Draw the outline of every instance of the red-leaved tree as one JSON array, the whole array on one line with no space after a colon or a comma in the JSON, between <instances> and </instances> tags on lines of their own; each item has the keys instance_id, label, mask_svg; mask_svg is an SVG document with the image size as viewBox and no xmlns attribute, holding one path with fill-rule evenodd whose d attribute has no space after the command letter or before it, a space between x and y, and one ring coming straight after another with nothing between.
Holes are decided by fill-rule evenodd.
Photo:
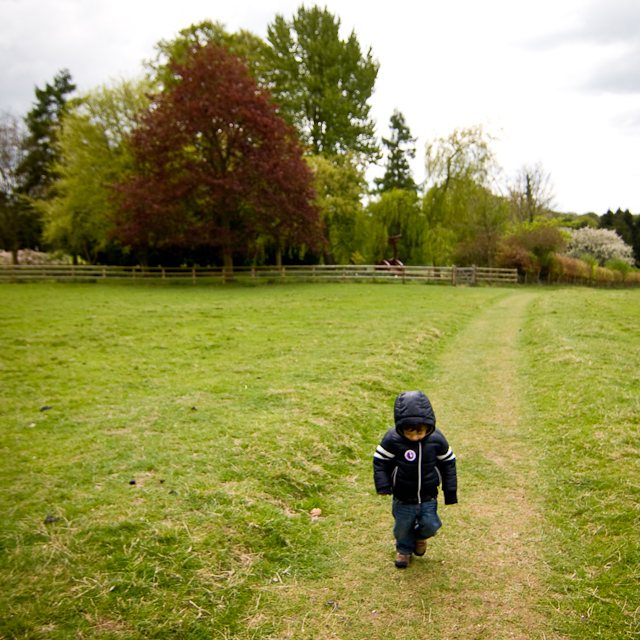
<instances>
[{"instance_id":1,"label":"red-leaved tree","mask_svg":"<svg viewBox=\"0 0 640 640\"><path fill-rule=\"evenodd\" d=\"M234 252L250 252L269 243L278 249L287 246L305 246L315 249L322 243L320 219L315 205L312 174L302 157L302 148L293 128L286 125L266 93L257 86L244 63L220 45L195 46L184 64L170 63L170 69L179 82L152 98L150 109L142 115L130 139L137 165L135 172L128 181L115 185L120 207L115 219L115 236L134 249L214 247L221 249L225 268L232 269Z\"/></svg>"}]
</instances>

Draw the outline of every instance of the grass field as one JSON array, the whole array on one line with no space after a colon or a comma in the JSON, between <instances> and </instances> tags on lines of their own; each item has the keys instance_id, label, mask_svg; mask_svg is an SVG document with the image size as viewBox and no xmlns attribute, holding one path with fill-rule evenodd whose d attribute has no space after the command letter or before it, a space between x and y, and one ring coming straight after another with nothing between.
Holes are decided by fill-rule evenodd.
<instances>
[{"instance_id":1,"label":"grass field","mask_svg":"<svg viewBox=\"0 0 640 640\"><path fill-rule=\"evenodd\" d=\"M0 638L219 638L244 640L272 638L375 639L633 638L640 636L640 445L640 292L575 289L479 289L408 285L295 285L264 287L152 287L36 284L2 286L0 316L1 431ZM439 508L444 527L421 558L404 571L395 570L389 499L374 495L370 457L391 420L393 400L399 391L416 388L429 393L441 428L457 453L460 504Z\"/></svg>"}]
</instances>

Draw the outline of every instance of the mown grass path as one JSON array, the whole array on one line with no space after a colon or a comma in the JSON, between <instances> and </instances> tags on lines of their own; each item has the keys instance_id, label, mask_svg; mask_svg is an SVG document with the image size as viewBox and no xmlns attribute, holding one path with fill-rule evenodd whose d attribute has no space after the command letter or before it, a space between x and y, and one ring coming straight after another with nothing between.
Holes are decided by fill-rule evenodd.
<instances>
[{"instance_id":1,"label":"mown grass path","mask_svg":"<svg viewBox=\"0 0 640 640\"><path fill-rule=\"evenodd\" d=\"M394 551L389 498L370 498L370 474L352 479L352 491L341 491L336 500L339 506L333 521L336 551L344 565L329 581L282 590L275 599L285 622L279 629L283 636L325 638L436 638L458 640L477 638L556 638L539 604L543 563L538 556L542 543L542 513L536 497L538 471L521 405L521 385L518 369L518 340L527 306L537 295L531 292L505 294L490 306L483 308L441 353L432 374L426 374L421 386L432 398L439 425L456 451L459 465L460 504L446 507L440 501L440 512L444 525L440 535L429 544L427 554L404 571L393 568ZM306 592L308 610L301 626L299 600L294 612L287 613L288 599L296 600Z\"/></svg>"}]
</instances>

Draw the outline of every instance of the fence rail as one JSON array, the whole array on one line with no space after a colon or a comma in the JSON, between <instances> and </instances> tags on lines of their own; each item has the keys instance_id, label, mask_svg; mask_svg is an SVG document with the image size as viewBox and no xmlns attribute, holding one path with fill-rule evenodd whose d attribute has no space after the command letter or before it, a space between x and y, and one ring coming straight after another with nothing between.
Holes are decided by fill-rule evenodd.
<instances>
[{"instance_id":1,"label":"fence rail","mask_svg":"<svg viewBox=\"0 0 640 640\"><path fill-rule=\"evenodd\" d=\"M0 282L39 280L80 281L101 281L105 280L128 281L188 281L195 282L217 281L224 283L234 281L279 281L298 280L315 282L326 281L407 281L428 282L457 285L486 283L495 284L514 284L518 282L517 269L470 268L422 266L390 267L374 265L312 265L244 267L234 267L233 271L218 267L167 268L163 267L130 267L91 265L0 265Z\"/></svg>"}]
</instances>

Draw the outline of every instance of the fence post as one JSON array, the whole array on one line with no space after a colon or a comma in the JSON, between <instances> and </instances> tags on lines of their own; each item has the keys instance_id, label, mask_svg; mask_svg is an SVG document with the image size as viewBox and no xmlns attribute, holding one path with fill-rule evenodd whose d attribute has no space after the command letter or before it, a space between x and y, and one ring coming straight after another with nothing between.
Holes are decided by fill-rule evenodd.
<instances>
[{"instance_id":1,"label":"fence post","mask_svg":"<svg viewBox=\"0 0 640 640\"><path fill-rule=\"evenodd\" d=\"M196 282L196 273L195 266L192 266L192 281L194 285Z\"/></svg>"},{"instance_id":2,"label":"fence post","mask_svg":"<svg viewBox=\"0 0 640 640\"><path fill-rule=\"evenodd\" d=\"M252 265L251 270L251 278L254 279L255 279L255 266Z\"/></svg>"},{"instance_id":3,"label":"fence post","mask_svg":"<svg viewBox=\"0 0 640 640\"><path fill-rule=\"evenodd\" d=\"M452 268L452 285L455 286L456 286L456 268L455 264Z\"/></svg>"},{"instance_id":4,"label":"fence post","mask_svg":"<svg viewBox=\"0 0 640 640\"><path fill-rule=\"evenodd\" d=\"M475 264L472 268L472 276L471 283L474 287L476 284L476 267Z\"/></svg>"},{"instance_id":5,"label":"fence post","mask_svg":"<svg viewBox=\"0 0 640 640\"><path fill-rule=\"evenodd\" d=\"M162 280L165 280L165 269L162 265L161 267L161 276Z\"/></svg>"},{"instance_id":6,"label":"fence post","mask_svg":"<svg viewBox=\"0 0 640 640\"><path fill-rule=\"evenodd\" d=\"M133 266L132 272L132 276L135 281L136 275L136 266Z\"/></svg>"},{"instance_id":7,"label":"fence post","mask_svg":"<svg viewBox=\"0 0 640 640\"><path fill-rule=\"evenodd\" d=\"M315 282L316 280L316 267L314 264L312 267L312 282Z\"/></svg>"}]
</instances>

